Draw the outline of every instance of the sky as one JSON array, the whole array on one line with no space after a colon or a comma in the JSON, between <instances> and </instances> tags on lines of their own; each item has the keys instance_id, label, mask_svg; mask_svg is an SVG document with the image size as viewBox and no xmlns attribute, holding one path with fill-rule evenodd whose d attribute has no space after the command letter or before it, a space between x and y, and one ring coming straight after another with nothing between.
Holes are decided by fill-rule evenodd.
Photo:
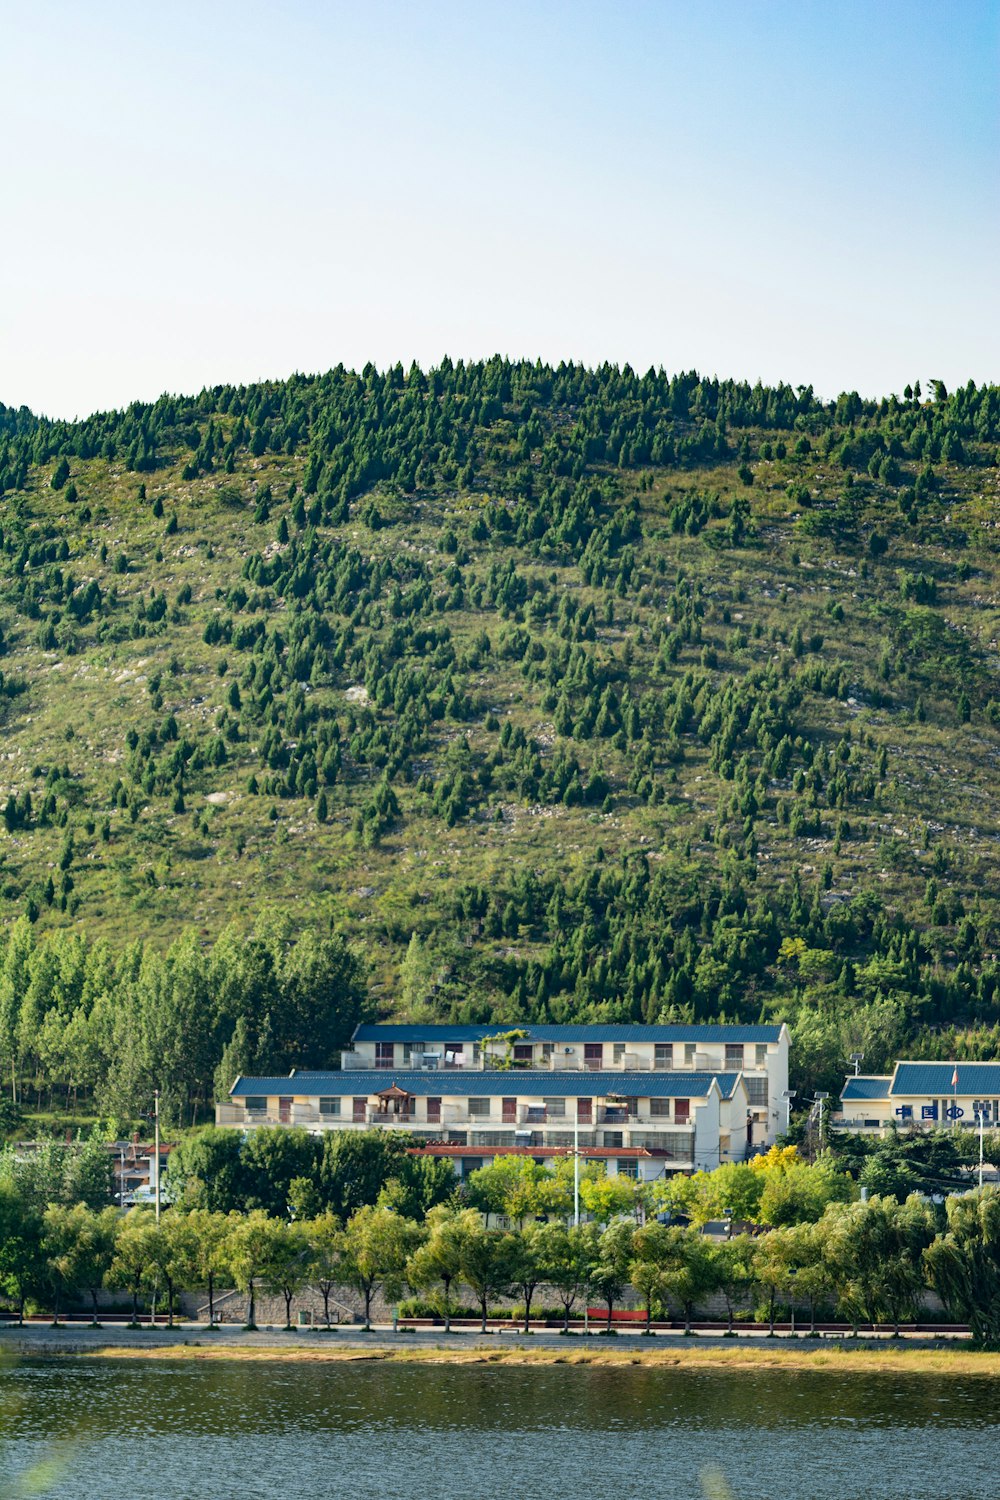
<instances>
[{"instance_id":1,"label":"sky","mask_svg":"<svg viewBox=\"0 0 1000 1500\"><path fill-rule=\"evenodd\" d=\"M881 396L919 380L1000 380L1000 0L550 0L546 3L431 0L206 0L147 5L96 0L1 0L0 402L67 418L172 392L333 367L504 355L681 370Z\"/></svg>"}]
</instances>

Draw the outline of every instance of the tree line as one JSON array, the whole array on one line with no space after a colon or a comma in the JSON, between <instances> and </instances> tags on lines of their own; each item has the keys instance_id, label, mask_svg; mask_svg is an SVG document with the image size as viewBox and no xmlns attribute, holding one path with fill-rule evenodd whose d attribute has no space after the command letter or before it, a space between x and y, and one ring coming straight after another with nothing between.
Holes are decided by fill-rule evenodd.
<instances>
[{"instance_id":1,"label":"tree line","mask_svg":"<svg viewBox=\"0 0 1000 1500\"><path fill-rule=\"evenodd\" d=\"M202 1119L239 1073L288 1073L293 1066L333 1067L358 1021L370 1013L362 962L341 935L309 928L299 931L288 915L263 910L250 933L233 925L207 947L200 932L189 928L164 951L150 943L117 947L63 930L40 937L24 917L0 936L0 1080L14 1106L61 1108L71 1114L83 1103L107 1117L129 1122L149 1113L155 1088L161 1088L164 1121L175 1127ZM3 1122L9 1130L18 1119L17 1111Z\"/></svg>"}]
</instances>

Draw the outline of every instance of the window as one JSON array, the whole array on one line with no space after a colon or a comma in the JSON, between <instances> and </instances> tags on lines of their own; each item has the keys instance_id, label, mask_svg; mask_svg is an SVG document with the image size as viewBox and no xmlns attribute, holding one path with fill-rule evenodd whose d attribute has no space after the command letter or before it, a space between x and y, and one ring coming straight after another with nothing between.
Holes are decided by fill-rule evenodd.
<instances>
[{"instance_id":1,"label":"window","mask_svg":"<svg viewBox=\"0 0 1000 1500\"><path fill-rule=\"evenodd\" d=\"M488 1097L484 1098L473 1097L468 1099L468 1105L470 1117L478 1119L489 1118L491 1110L491 1101Z\"/></svg>"},{"instance_id":2,"label":"window","mask_svg":"<svg viewBox=\"0 0 1000 1500\"><path fill-rule=\"evenodd\" d=\"M747 1091L748 1105L759 1107L768 1105L768 1081L767 1077L761 1078L745 1077L744 1081Z\"/></svg>"},{"instance_id":3,"label":"window","mask_svg":"<svg viewBox=\"0 0 1000 1500\"><path fill-rule=\"evenodd\" d=\"M319 1100L319 1112L321 1116L339 1116L341 1112L341 1099L338 1097L321 1097Z\"/></svg>"},{"instance_id":4,"label":"window","mask_svg":"<svg viewBox=\"0 0 1000 1500\"><path fill-rule=\"evenodd\" d=\"M638 1179L638 1161L634 1158L628 1159L618 1159L617 1164L617 1174L620 1176Z\"/></svg>"},{"instance_id":5,"label":"window","mask_svg":"<svg viewBox=\"0 0 1000 1500\"><path fill-rule=\"evenodd\" d=\"M680 1162L692 1162L694 1145L692 1136L676 1132L664 1132L660 1138L659 1144L666 1153L669 1159Z\"/></svg>"},{"instance_id":6,"label":"window","mask_svg":"<svg viewBox=\"0 0 1000 1500\"><path fill-rule=\"evenodd\" d=\"M248 1112L266 1112L267 1106L267 1098L260 1096L247 1096L244 1101L245 1107Z\"/></svg>"},{"instance_id":7,"label":"window","mask_svg":"<svg viewBox=\"0 0 1000 1500\"><path fill-rule=\"evenodd\" d=\"M696 1044L692 1043L684 1043L684 1062L686 1067L694 1067L696 1063Z\"/></svg>"},{"instance_id":8,"label":"window","mask_svg":"<svg viewBox=\"0 0 1000 1500\"><path fill-rule=\"evenodd\" d=\"M727 1071L741 1071L744 1065L744 1049L742 1044L725 1044L725 1066Z\"/></svg>"},{"instance_id":9,"label":"window","mask_svg":"<svg viewBox=\"0 0 1000 1500\"><path fill-rule=\"evenodd\" d=\"M631 1147L646 1148L659 1152L665 1148L665 1143L669 1140L677 1139L675 1132L632 1130L629 1138ZM685 1136L685 1140L690 1139Z\"/></svg>"},{"instance_id":10,"label":"window","mask_svg":"<svg viewBox=\"0 0 1000 1500\"><path fill-rule=\"evenodd\" d=\"M767 1064L768 1048L766 1043L764 1044L756 1044L755 1049L755 1066L759 1069L766 1068Z\"/></svg>"},{"instance_id":11,"label":"window","mask_svg":"<svg viewBox=\"0 0 1000 1500\"><path fill-rule=\"evenodd\" d=\"M543 1100L548 1120L562 1119L566 1117L566 1101L562 1096L557 1098L547 1098Z\"/></svg>"},{"instance_id":12,"label":"window","mask_svg":"<svg viewBox=\"0 0 1000 1500\"><path fill-rule=\"evenodd\" d=\"M666 1044L656 1044L654 1050L654 1066L658 1069L668 1069L672 1068L673 1062L673 1045L668 1043Z\"/></svg>"},{"instance_id":13,"label":"window","mask_svg":"<svg viewBox=\"0 0 1000 1500\"><path fill-rule=\"evenodd\" d=\"M412 1057L412 1047L411 1043L402 1043L402 1062L404 1067L411 1067Z\"/></svg>"},{"instance_id":14,"label":"window","mask_svg":"<svg viewBox=\"0 0 1000 1500\"><path fill-rule=\"evenodd\" d=\"M545 1142L548 1147L565 1148L574 1146L574 1138L572 1133L567 1131L551 1131L546 1133Z\"/></svg>"},{"instance_id":15,"label":"window","mask_svg":"<svg viewBox=\"0 0 1000 1500\"><path fill-rule=\"evenodd\" d=\"M626 1048L625 1043L617 1042L613 1044L613 1061L616 1065L622 1063L624 1059Z\"/></svg>"},{"instance_id":16,"label":"window","mask_svg":"<svg viewBox=\"0 0 1000 1500\"><path fill-rule=\"evenodd\" d=\"M584 1059L586 1067L592 1069L600 1069L603 1065L603 1044L599 1043L586 1043L584 1046Z\"/></svg>"},{"instance_id":17,"label":"window","mask_svg":"<svg viewBox=\"0 0 1000 1500\"><path fill-rule=\"evenodd\" d=\"M427 1097L427 1119L429 1123L440 1123L442 1101L440 1097Z\"/></svg>"},{"instance_id":18,"label":"window","mask_svg":"<svg viewBox=\"0 0 1000 1500\"><path fill-rule=\"evenodd\" d=\"M622 1147L623 1143L623 1133L620 1131L604 1131L603 1136L603 1145L607 1148L617 1149Z\"/></svg>"},{"instance_id":19,"label":"window","mask_svg":"<svg viewBox=\"0 0 1000 1500\"><path fill-rule=\"evenodd\" d=\"M670 1098L652 1098L650 1101L650 1116L659 1118L670 1117Z\"/></svg>"},{"instance_id":20,"label":"window","mask_svg":"<svg viewBox=\"0 0 1000 1500\"><path fill-rule=\"evenodd\" d=\"M513 1059L516 1063L523 1064L530 1064L533 1059L533 1046L529 1043L524 1043L520 1044L515 1044L513 1048Z\"/></svg>"},{"instance_id":21,"label":"window","mask_svg":"<svg viewBox=\"0 0 1000 1500\"><path fill-rule=\"evenodd\" d=\"M542 1044L542 1056L544 1061L550 1062L553 1055L554 1048L554 1044L550 1042L546 1042Z\"/></svg>"},{"instance_id":22,"label":"window","mask_svg":"<svg viewBox=\"0 0 1000 1500\"><path fill-rule=\"evenodd\" d=\"M394 1064L394 1043L381 1041L376 1043L375 1056L375 1068L392 1068Z\"/></svg>"},{"instance_id":23,"label":"window","mask_svg":"<svg viewBox=\"0 0 1000 1500\"><path fill-rule=\"evenodd\" d=\"M690 1116L690 1100L677 1098L674 1102L674 1119L676 1123L688 1123Z\"/></svg>"}]
</instances>

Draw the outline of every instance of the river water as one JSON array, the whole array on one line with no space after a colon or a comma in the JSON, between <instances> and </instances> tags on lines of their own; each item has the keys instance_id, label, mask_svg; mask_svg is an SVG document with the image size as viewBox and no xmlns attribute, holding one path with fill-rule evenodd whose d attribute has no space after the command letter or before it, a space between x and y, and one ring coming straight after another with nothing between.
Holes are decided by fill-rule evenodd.
<instances>
[{"instance_id":1,"label":"river water","mask_svg":"<svg viewBox=\"0 0 1000 1500\"><path fill-rule=\"evenodd\" d=\"M637 1368L526 1368L324 1364L25 1361L0 1371L0 1482L54 1454L56 1471L41 1493L69 1500L222 1500L229 1497L352 1497L407 1497L624 1500L717 1495L720 1470L735 1496L784 1500L947 1500L991 1494L996 1486L1000 1393L987 1378L961 1377L669 1371Z\"/></svg>"}]
</instances>

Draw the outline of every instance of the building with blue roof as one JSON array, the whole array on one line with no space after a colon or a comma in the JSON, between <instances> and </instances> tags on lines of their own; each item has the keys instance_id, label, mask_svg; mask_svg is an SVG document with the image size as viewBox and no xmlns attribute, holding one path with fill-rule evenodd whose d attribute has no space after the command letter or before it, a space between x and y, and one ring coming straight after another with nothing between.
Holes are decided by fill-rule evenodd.
<instances>
[{"instance_id":1,"label":"building with blue roof","mask_svg":"<svg viewBox=\"0 0 1000 1500\"><path fill-rule=\"evenodd\" d=\"M609 1171L650 1179L667 1171L708 1169L767 1148L788 1122L788 1033L785 1025L466 1025L384 1022L359 1024L337 1071L293 1071L286 1077L239 1077L226 1100L216 1105L217 1124L249 1130L265 1125L299 1126L313 1132L396 1127L412 1134L417 1149L454 1159L462 1175L502 1154L521 1153L540 1160L578 1150L583 1158L604 1162Z\"/></svg>"},{"instance_id":2,"label":"building with blue roof","mask_svg":"<svg viewBox=\"0 0 1000 1500\"><path fill-rule=\"evenodd\" d=\"M611 1175L624 1174L649 1180L668 1172L710 1169L725 1161L743 1160L753 1148L753 1116L742 1072L545 1070L513 1067L446 1071L438 1068L319 1071L294 1070L285 1077L237 1077L227 1101L217 1105L217 1124L248 1130L267 1125L298 1126L314 1133L336 1130L401 1129L413 1136L415 1149L453 1160L461 1176L503 1155L524 1154L541 1161L578 1151L583 1159L602 1162Z\"/></svg>"},{"instance_id":3,"label":"building with blue roof","mask_svg":"<svg viewBox=\"0 0 1000 1500\"><path fill-rule=\"evenodd\" d=\"M582 1073L743 1075L751 1115L752 1145L766 1149L787 1125L789 1034L784 1024L725 1025L721 1024L664 1025L596 1024L451 1025L447 1024L381 1022L359 1024L354 1033L350 1049L341 1056L344 1071L416 1071L460 1073L465 1077L502 1066L551 1076Z\"/></svg>"},{"instance_id":4,"label":"building with blue roof","mask_svg":"<svg viewBox=\"0 0 1000 1500\"><path fill-rule=\"evenodd\" d=\"M841 1094L841 1109L830 1117L833 1128L882 1135L895 1127L913 1131L943 1128L996 1128L1000 1122L1000 1062L946 1062L898 1061L891 1075L848 1075Z\"/></svg>"}]
</instances>

